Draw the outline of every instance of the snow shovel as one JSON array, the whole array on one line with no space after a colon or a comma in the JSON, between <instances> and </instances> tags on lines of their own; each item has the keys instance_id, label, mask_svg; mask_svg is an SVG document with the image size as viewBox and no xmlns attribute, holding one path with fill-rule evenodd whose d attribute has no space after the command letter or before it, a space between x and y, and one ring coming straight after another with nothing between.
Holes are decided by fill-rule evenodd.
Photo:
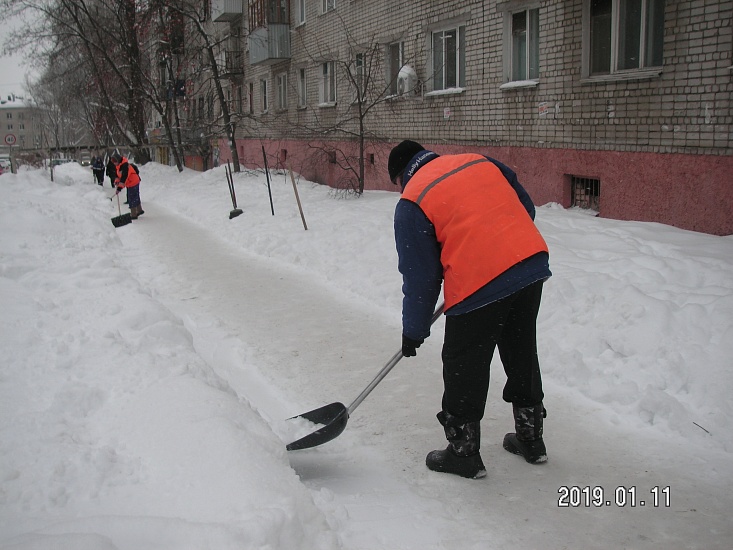
<instances>
[{"instance_id":1,"label":"snow shovel","mask_svg":"<svg viewBox=\"0 0 733 550\"><path fill-rule=\"evenodd\" d=\"M322 424L323 426L311 433L285 446L288 451L305 449L318 446L334 439L344 431L350 415L403 357L401 348L379 372L372 381L347 408L339 401L307 412L289 419L303 418L315 424ZM444 309L444 303L441 303L435 311L431 319L431 326L440 317Z\"/></svg>"},{"instance_id":2,"label":"snow shovel","mask_svg":"<svg viewBox=\"0 0 733 550\"><path fill-rule=\"evenodd\" d=\"M242 214L243 212L237 205L232 172L231 167L227 161L227 166L225 166L225 173L227 178L230 194L232 200L233 208L229 215L229 219L232 219Z\"/></svg>"},{"instance_id":3,"label":"snow shovel","mask_svg":"<svg viewBox=\"0 0 733 550\"><path fill-rule=\"evenodd\" d=\"M118 205L118 211L120 215L116 217L111 218L111 220L115 228L116 228L132 223L131 213L127 213L122 216L121 211L119 193L116 193Z\"/></svg>"}]
</instances>

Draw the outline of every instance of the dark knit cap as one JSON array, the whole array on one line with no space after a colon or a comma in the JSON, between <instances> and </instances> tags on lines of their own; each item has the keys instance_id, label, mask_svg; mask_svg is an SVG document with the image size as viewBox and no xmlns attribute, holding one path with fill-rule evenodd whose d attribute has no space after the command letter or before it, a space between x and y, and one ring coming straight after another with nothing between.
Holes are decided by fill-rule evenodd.
<instances>
[{"instance_id":1,"label":"dark knit cap","mask_svg":"<svg viewBox=\"0 0 733 550\"><path fill-rule=\"evenodd\" d=\"M418 153L425 148L418 143L410 140L404 140L392 149L389 156L388 165L389 176L393 184L397 184L396 179L405 169L410 160Z\"/></svg>"}]
</instances>

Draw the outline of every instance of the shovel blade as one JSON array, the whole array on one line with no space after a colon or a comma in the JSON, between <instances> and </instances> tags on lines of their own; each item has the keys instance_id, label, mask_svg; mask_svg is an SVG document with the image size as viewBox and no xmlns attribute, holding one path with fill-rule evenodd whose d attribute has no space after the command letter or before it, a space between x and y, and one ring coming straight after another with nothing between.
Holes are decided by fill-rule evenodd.
<instances>
[{"instance_id":1,"label":"shovel blade","mask_svg":"<svg viewBox=\"0 0 733 550\"><path fill-rule=\"evenodd\" d=\"M336 402L302 414L292 418L303 418L316 424L324 425L317 430L287 445L286 448L289 451L311 448L325 443L334 439L344 431L349 417L348 409L341 403Z\"/></svg>"},{"instance_id":2,"label":"shovel blade","mask_svg":"<svg viewBox=\"0 0 733 550\"><path fill-rule=\"evenodd\" d=\"M235 209L231 211L229 215L229 219L232 219L242 214L243 212L241 209L237 208L235 208Z\"/></svg>"},{"instance_id":3,"label":"shovel blade","mask_svg":"<svg viewBox=\"0 0 733 550\"><path fill-rule=\"evenodd\" d=\"M126 214L111 218L111 220L115 228L123 226L132 223L131 213L126 213Z\"/></svg>"}]
</instances>

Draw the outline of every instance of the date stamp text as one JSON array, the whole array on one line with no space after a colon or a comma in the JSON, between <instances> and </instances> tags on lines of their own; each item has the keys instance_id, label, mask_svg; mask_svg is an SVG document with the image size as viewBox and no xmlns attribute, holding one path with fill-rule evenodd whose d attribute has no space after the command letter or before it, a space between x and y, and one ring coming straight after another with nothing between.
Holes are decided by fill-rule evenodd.
<instances>
[{"instance_id":1,"label":"date stamp text","mask_svg":"<svg viewBox=\"0 0 733 550\"><path fill-rule=\"evenodd\" d=\"M612 490L606 490L600 486L561 486L558 490L558 507L566 507L570 508L577 507L649 507L656 508L671 507L671 487L653 486L648 491L638 490L636 486L619 486Z\"/></svg>"}]
</instances>

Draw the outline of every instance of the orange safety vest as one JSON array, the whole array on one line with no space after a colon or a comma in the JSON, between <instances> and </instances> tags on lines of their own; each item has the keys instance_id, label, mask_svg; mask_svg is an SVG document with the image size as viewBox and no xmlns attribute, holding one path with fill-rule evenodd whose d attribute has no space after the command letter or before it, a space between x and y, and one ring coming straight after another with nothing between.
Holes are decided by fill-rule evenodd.
<instances>
[{"instance_id":1,"label":"orange safety vest","mask_svg":"<svg viewBox=\"0 0 733 550\"><path fill-rule=\"evenodd\" d=\"M127 158L123 157L119 164L116 166L117 178L121 182L121 168L123 164L128 164L127 177L124 183L126 188L132 187L139 184L141 180L139 176L130 164Z\"/></svg>"},{"instance_id":2,"label":"orange safety vest","mask_svg":"<svg viewBox=\"0 0 733 550\"><path fill-rule=\"evenodd\" d=\"M495 164L482 155L474 154L443 155L424 165L412 176L401 196L417 204L433 225L441 248L441 262L443 267L445 310L465 299L513 266L539 252L549 252L546 243L512 187Z\"/></svg>"}]
</instances>

